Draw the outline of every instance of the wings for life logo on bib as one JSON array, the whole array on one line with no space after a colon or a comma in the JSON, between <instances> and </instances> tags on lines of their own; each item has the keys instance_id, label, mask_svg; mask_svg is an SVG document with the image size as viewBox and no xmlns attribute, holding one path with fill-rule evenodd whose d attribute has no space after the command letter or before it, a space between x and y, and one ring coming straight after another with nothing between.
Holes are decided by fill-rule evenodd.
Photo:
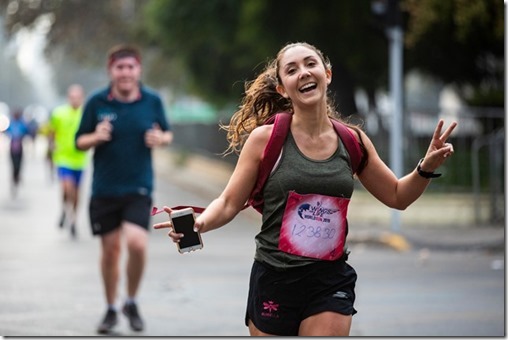
<instances>
[{"instance_id":1,"label":"wings for life logo on bib","mask_svg":"<svg viewBox=\"0 0 508 340\"><path fill-rule=\"evenodd\" d=\"M280 234L279 249L287 253L324 260L334 260L339 258L342 254L345 240L345 236L347 209L349 203L349 199L312 194L302 195L292 192L289 195L285 210Z\"/></svg>"},{"instance_id":2,"label":"wings for life logo on bib","mask_svg":"<svg viewBox=\"0 0 508 340\"><path fill-rule=\"evenodd\" d=\"M318 221L321 221L325 223L329 223L331 219L324 216L329 215L336 213L339 209L332 209L323 207L321 202L317 202L317 206L313 206L307 203L303 204L298 207L298 214L302 220L303 219Z\"/></svg>"}]
</instances>

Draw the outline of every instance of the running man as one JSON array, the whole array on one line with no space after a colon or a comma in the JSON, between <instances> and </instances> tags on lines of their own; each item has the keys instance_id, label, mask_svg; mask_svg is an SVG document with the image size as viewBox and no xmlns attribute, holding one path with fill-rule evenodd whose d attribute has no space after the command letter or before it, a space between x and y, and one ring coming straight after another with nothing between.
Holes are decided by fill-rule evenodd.
<instances>
[{"instance_id":1,"label":"running man","mask_svg":"<svg viewBox=\"0 0 508 340\"><path fill-rule=\"evenodd\" d=\"M82 115L82 107L84 99L84 93L82 85L74 84L68 87L67 96L68 103L57 107L53 111L50 118L49 127L49 145L54 144L54 149L52 154L53 162L57 169L58 177L62 190L62 210L59 225L61 228L69 226L72 237L76 238L76 221L79 196L79 190L83 171L88 163L87 151L78 150L75 145L75 134L79 126Z\"/></svg>"}]
</instances>

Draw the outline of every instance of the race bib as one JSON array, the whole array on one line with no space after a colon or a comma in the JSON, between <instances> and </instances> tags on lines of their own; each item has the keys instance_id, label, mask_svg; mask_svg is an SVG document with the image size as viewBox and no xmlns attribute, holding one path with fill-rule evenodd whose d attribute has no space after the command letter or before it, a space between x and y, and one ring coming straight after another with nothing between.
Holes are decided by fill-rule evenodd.
<instances>
[{"instance_id":1,"label":"race bib","mask_svg":"<svg viewBox=\"0 0 508 340\"><path fill-rule=\"evenodd\" d=\"M301 195L291 191L289 195L283 217L279 242L279 249L287 253L324 260L336 260L342 256L345 241L347 209L350 200L345 198L333 197L314 194L309 194Z\"/></svg>"}]
</instances>

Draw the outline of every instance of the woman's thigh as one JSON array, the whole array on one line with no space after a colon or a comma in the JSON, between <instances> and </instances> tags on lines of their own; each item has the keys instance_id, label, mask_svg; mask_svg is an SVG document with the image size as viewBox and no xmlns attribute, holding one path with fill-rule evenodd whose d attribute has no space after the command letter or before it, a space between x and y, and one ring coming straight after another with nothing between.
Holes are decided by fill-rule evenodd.
<instances>
[{"instance_id":1,"label":"woman's thigh","mask_svg":"<svg viewBox=\"0 0 508 340\"><path fill-rule=\"evenodd\" d=\"M299 336L349 336L352 320L352 315L344 315L339 313L326 311L328 312L322 312L311 316L303 320L300 325L299 332Z\"/></svg>"}]
</instances>

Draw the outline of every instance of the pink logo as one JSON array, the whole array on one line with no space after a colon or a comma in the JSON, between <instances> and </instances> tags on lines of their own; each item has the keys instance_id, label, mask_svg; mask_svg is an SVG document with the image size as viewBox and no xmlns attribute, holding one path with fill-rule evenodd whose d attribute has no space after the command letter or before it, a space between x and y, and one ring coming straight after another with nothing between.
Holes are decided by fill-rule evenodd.
<instances>
[{"instance_id":1,"label":"pink logo","mask_svg":"<svg viewBox=\"0 0 508 340\"><path fill-rule=\"evenodd\" d=\"M269 314L270 313L277 311L278 311L279 304L275 304L273 301L269 301L267 302L263 302L264 310L268 310Z\"/></svg>"}]
</instances>

